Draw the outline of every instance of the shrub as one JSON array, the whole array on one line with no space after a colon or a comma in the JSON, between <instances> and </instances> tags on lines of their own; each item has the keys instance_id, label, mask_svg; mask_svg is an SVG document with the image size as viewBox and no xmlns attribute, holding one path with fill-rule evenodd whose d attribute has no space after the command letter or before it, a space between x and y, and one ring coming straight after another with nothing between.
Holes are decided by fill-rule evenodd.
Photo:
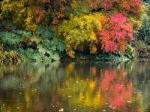
<instances>
[{"instance_id":1,"label":"shrub","mask_svg":"<svg viewBox=\"0 0 150 112\"><path fill-rule=\"evenodd\" d=\"M105 9L111 9L115 8L116 10L120 10L121 12L126 13L126 12L129 13L138 14L140 12L141 2L143 1L139 0L99 0L101 1L100 4L101 2L101 7Z\"/></svg>"},{"instance_id":2,"label":"shrub","mask_svg":"<svg viewBox=\"0 0 150 112\"><path fill-rule=\"evenodd\" d=\"M57 30L61 36L62 36L64 41L66 45L66 51L69 56L74 57L75 55L74 49L75 50L76 50L80 47L81 49L81 46L84 47L83 45L86 43L88 43L89 48L91 52L96 52L96 47L94 43L97 37L95 31L98 30L100 31L101 29L101 21L100 23L99 19L101 15L101 14L96 13L98 14L78 16L74 16L69 19L71 20L66 20L62 22L62 24L58 26L58 30Z\"/></svg>"},{"instance_id":3,"label":"shrub","mask_svg":"<svg viewBox=\"0 0 150 112\"><path fill-rule=\"evenodd\" d=\"M43 27L39 27L36 32L33 34L29 32L22 31L17 30L13 32L0 32L0 43L1 41L0 47L1 49L6 50L16 51L20 56L30 60L41 61L46 61L50 62L55 60L59 60L60 59L60 55L64 50L65 47L63 42L48 28ZM4 56L7 54L5 53L2 55Z\"/></svg>"},{"instance_id":4,"label":"shrub","mask_svg":"<svg viewBox=\"0 0 150 112\"><path fill-rule=\"evenodd\" d=\"M142 0L145 2L150 3L150 0Z\"/></svg>"},{"instance_id":5,"label":"shrub","mask_svg":"<svg viewBox=\"0 0 150 112\"><path fill-rule=\"evenodd\" d=\"M16 51L20 54L28 59L34 60L37 61L46 61L44 62L48 61L50 62L53 61L58 60L60 59L60 55L64 50L65 47L63 42L49 29L47 27L47 30L43 30L46 28L42 27L38 29L34 35L32 35L32 38L27 38L26 36L22 42L22 47Z\"/></svg>"},{"instance_id":6,"label":"shrub","mask_svg":"<svg viewBox=\"0 0 150 112\"><path fill-rule=\"evenodd\" d=\"M139 30L136 32L137 39L142 40L146 43L150 45L150 17L149 13L150 9L150 5L148 4L146 4L147 12L146 16L143 17L145 17L142 25L140 28L141 29L137 29Z\"/></svg>"},{"instance_id":7,"label":"shrub","mask_svg":"<svg viewBox=\"0 0 150 112\"><path fill-rule=\"evenodd\" d=\"M130 42L133 38L133 27L131 23L128 23L127 18L128 17L126 17L120 13L116 13L112 15L107 19L109 20L105 21L102 20L102 31L101 31L98 33L99 37L99 41L101 49L105 52L116 52L125 51L127 47L129 40ZM106 16L105 18L107 18Z\"/></svg>"},{"instance_id":8,"label":"shrub","mask_svg":"<svg viewBox=\"0 0 150 112\"><path fill-rule=\"evenodd\" d=\"M21 40L21 37L18 35L14 33L10 32L0 32L0 39L5 46L10 47L10 48L15 46L19 44Z\"/></svg>"},{"instance_id":9,"label":"shrub","mask_svg":"<svg viewBox=\"0 0 150 112\"><path fill-rule=\"evenodd\" d=\"M21 62L21 58L16 52L12 51L0 51L0 64L3 64L1 63L6 64L17 64Z\"/></svg>"},{"instance_id":10,"label":"shrub","mask_svg":"<svg viewBox=\"0 0 150 112\"><path fill-rule=\"evenodd\" d=\"M133 39L133 32L141 27L145 12L146 9L144 5L142 5L142 0L18 0L4 0L0 1L1 11L0 18L0 22L1 22L6 24L1 28L1 23L0 24L0 28L3 29L4 26L8 26L10 23L17 28L29 31L30 29L33 33L25 33L18 31L14 32L20 35L15 37L13 33L12 36L8 35L2 35L1 41L5 44L7 44L3 46L7 46L9 45L15 48L20 48L26 50L26 49L35 51L39 53L44 53L43 55L47 54L47 51L53 52L48 54L49 55L56 51L59 51L62 47L61 52L64 47L63 42L65 43L66 49L67 54L72 57L75 57L75 51L82 51L90 53L98 53L102 51L108 53L115 53L122 52L126 50L129 42ZM50 29L50 28L57 30L55 33L62 37L61 41ZM40 49L45 49L44 52L40 52L39 48ZM36 44L33 46L29 45L31 44ZM43 26L46 28L40 27L38 26ZM56 42L54 41L59 40Z\"/></svg>"},{"instance_id":11,"label":"shrub","mask_svg":"<svg viewBox=\"0 0 150 112\"><path fill-rule=\"evenodd\" d=\"M147 40L150 38L150 17L148 16L147 16L144 21L143 25L142 26L138 31L137 34L138 38L146 41Z\"/></svg>"},{"instance_id":12,"label":"shrub","mask_svg":"<svg viewBox=\"0 0 150 112\"><path fill-rule=\"evenodd\" d=\"M15 0L11 1L11 0L8 1L4 0L5 1L1 1L1 10L0 19L3 20L7 21L16 25L21 28L25 28L27 30L35 30L40 23L41 25L41 23L43 20L45 16L45 10L38 4L42 4L43 3L39 0L38 1L32 0L19 0L21 1Z\"/></svg>"}]
</instances>

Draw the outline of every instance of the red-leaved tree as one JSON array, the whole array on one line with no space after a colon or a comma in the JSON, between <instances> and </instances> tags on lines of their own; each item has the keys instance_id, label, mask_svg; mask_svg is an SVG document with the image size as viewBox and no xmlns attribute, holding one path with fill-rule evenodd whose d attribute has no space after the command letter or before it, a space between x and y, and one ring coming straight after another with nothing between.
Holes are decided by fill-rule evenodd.
<instances>
[{"instance_id":1,"label":"red-leaved tree","mask_svg":"<svg viewBox=\"0 0 150 112\"><path fill-rule=\"evenodd\" d=\"M100 46L103 51L106 52L114 52L125 51L127 47L129 40L130 42L133 38L133 27L131 23L128 23L127 19L128 18L123 15L124 14L118 13L114 13L116 14L111 15L107 20L105 19L106 21L103 20L104 18L101 18L103 29L102 27L102 31L98 32ZM104 17L106 18L108 17Z\"/></svg>"}]
</instances>

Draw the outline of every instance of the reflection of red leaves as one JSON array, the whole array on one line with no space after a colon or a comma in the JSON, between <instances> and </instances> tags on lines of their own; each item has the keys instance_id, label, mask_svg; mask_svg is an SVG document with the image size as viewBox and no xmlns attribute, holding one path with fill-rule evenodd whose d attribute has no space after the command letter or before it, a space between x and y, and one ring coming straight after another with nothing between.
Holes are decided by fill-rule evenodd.
<instances>
[{"instance_id":1,"label":"reflection of red leaves","mask_svg":"<svg viewBox=\"0 0 150 112\"><path fill-rule=\"evenodd\" d=\"M130 99L132 91L132 85L130 83L126 85L122 83L118 83L120 84L112 84L110 89L111 93L111 96L108 102L109 102L109 104L116 108L119 108L125 105L128 99Z\"/></svg>"},{"instance_id":2,"label":"reflection of red leaves","mask_svg":"<svg viewBox=\"0 0 150 112\"><path fill-rule=\"evenodd\" d=\"M129 100L130 99L132 94L131 95L132 91L132 85L131 83L127 83L124 78L125 72L122 71L122 75L120 72L113 70L104 70L106 71L102 71L102 80L100 84L100 90L102 91L100 91L103 95L104 96L104 100L110 104L108 105L110 105L114 108L120 108L126 105L127 100Z\"/></svg>"},{"instance_id":3,"label":"reflection of red leaves","mask_svg":"<svg viewBox=\"0 0 150 112\"><path fill-rule=\"evenodd\" d=\"M101 49L106 52L111 52L124 51L126 48L129 41L133 39L133 28L132 24L128 23L127 24L127 19L124 15L120 13L116 13L116 14L111 15L108 22L102 21L103 25L108 27L103 27L102 31L98 33L99 37L99 40L101 44Z\"/></svg>"},{"instance_id":4,"label":"reflection of red leaves","mask_svg":"<svg viewBox=\"0 0 150 112\"><path fill-rule=\"evenodd\" d=\"M101 82L101 88L104 89L111 87L110 86L111 81L114 80L115 76L114 77L114 73L107 71L106 70L103 74L104 76L102 81Z\"/></svg>"}]
</instances>

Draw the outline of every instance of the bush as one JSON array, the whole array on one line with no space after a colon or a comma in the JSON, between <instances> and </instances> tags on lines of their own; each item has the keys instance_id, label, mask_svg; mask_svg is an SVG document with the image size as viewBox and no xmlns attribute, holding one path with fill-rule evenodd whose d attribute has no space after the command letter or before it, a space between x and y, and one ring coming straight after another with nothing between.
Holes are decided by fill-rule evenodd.
<instances>
[{"instance_id":1,"label":"bush","mask_svg":"<svg viewBox=\"0 0 150 112\"><path fill-rule=\"evenodd\" d=\"M144 2L149 3L150 3L150 0L143 0Z\"/></svg>"},{"instance_id":2,"label":"bush","mask_svg":"<svg viewBox=\"0 0 150 112\"><path fill-rule=\"evenodd\" d=\"M16 34L5 33L5 35L3 34L1 39L6 49L6 46L12 47L12 49L22 49L17 52L25 54L29 53L38 55L41 54L40 59L53 58L48 56L56 53L57 54L63 51L65 45L67 54L72 57L75 57L75 51L80 51L89 53L102 53L100 52L112 53L125 52L129 43L133 38L134 31L140 28L145 14L145 7L142 3L142 0L51 0L4 0L0 2L1 9L0 10L0 22L4 23L4 25L0 25L0 29L8 31L9 29L8 27L10 23L13 28L21 29L24 31L9 31ZM56 35L58 33L62 40ZM51 29L56 30L55 34ZM46 56L46 58L42 57Z\"/></svg>"},{"instance_id":3,"label":"bush","mask_svg":"<svg viewBox=\"0 0 150 112\"><path fill-rule=\"evenodd\" d=\"M102 22L102 26L104 26L100 32L98 33L99 37L98 41L99 41L101 49L105 52L115 52L113 53L118 52L125 51L127 47L129 40L130 42L133 38L133 28L132 24L127 21L127 17L126 17L120 13L118 13L111 15L109 18L105 17L101 18L103 19ZM105 18L105 22L104 20Z\"/></svg>"},{"instance_id":4,"label":"bush","mask_svg":"<svg viewBox=\"0 0 150 112\"><path fill-rule=\"evenodd\" d=\"M144 19L144 21L141 27L136 33L137 39L142 40L146 43L150 45L150 17L149 13L150 9L150 5L148 4L146 4L147 8L147 14Z\"/></svg>"},{"instance_id":5,"label":"bush","mask_svg":"<svg viewBox=\"0 0 150 112\"><path fill-rule=\"evenodd\" d=\"M136 41L135 42L135 47L134 45L136 52L137 50L137 53L138 57L143 58L149 58L150 56L150 46L145 43L144 41L140 40Z\"/></svg>"},{"instance_id":6,"label":"bush","mask_svg":"<svg viewBox=\"0 0 150 112\"><path fill-rule=\"evenodd\" d=\"M139 39L144 40L147 42L149 42L146 40L150 40L149 37L150 39L150 17L148 16L146 16L146 17L141 28L138 30L137 35Z\"/></svg>"},{"instance_id":7,"label":"bush","mask_svg":"<svg viewBox=\"0 0 150 112\"><path fill-rule=\"evenodd\" d=\"M46 29L45 27L41 27L33 34L29 32L22 31L17 30L13 32L0 32L0 38L2 49L7 50L12 50L17 52L20 56L30 60L41 61L46 61L51 62L55 60L59 60L60 58L61 53L63 52L65 47L63 42L48 28ZM7 55L4 52L3 56Z\"/></svg>"},{"instance_id":8,"label":"bush","mask_svg":"<svg viewBox=\"0 0 150 112\"><path fill-rule=\"evenodd\" d=\"M21 37L18 35L14 33L10 32L0 32L0 39L4 45L10 48L12 48L17 45L21 42Z\"/></svg>"},{"instance_id":9,"label":"bush","mask_svg":"<svg viewBox=\"0 0 150 112\"><path fill-rule=\"evenodd\" d=\"M6 64L18 64L22 61L21 58L16 52L12 51L11 52L5 51L0 51L0 64L3 64L1 63Z\"/></svg>"},{"instance_id":10,"label":"bush","mask_svg":"<svg viewBox=\"0 0 150 112\"><path fill-rule=\"evenodd\" d=\"M101 30L101 23L99 19L100 19L101 14L97 14L99 13L91 15L75 16L71 17L70 20L66 20L62 22L63 23L58 26L58 30L57 31L59 32L60 36L62 36L64 41L66 45L66 51L69 56L74 57L75 55L74 49L75 50L85 47L84 44L87 43L88 43L89 48L92 53L96 52L96 47L94 43L97 37L95 31L96 30Z\"/></svg>"}]
</instances>

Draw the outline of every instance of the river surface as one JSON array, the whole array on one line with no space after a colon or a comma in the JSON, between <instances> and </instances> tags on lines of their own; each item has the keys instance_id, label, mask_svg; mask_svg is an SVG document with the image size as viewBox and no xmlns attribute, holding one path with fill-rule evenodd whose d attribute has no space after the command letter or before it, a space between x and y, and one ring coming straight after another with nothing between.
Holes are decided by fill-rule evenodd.
<instances>
[{"instance_id":1,"label":"river surface","mask_svg":"<svg viewBox=\"0 0 150 112\"><path fill-rule=\"evenodd\" d=\"M15 66L8 66L0 65L0 112L149 112L150 110L150 62L137 62L131 63L131 62L120 64L109 63L99 62L82 62L60 63L56 62L51 64L33 63L27 63Z\"/></svg>"}]
</instances>

